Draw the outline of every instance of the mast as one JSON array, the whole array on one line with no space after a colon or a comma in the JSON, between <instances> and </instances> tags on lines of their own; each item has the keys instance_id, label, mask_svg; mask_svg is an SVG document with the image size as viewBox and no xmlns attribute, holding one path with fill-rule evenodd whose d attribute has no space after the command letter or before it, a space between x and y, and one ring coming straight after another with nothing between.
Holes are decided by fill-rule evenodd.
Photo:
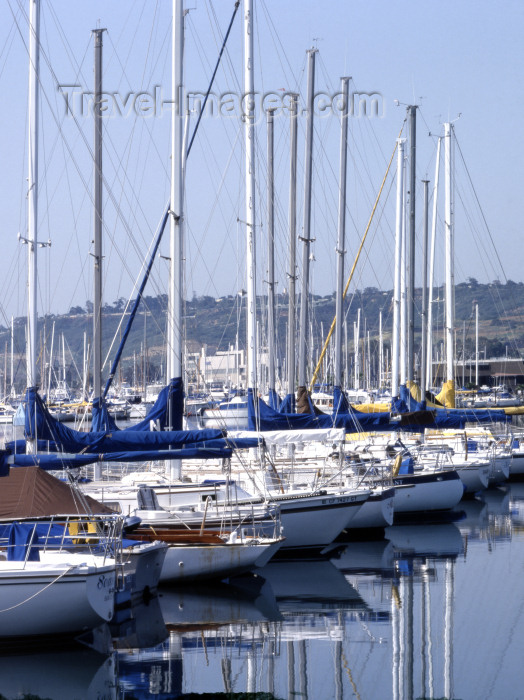
<instances>
[{"instance_id":1,"label":"mast","mask_svg":"<svg viewBox=\"0 0 524 700\"><path fill-rule=\"evenodd\" d=\"M379 354L378 385L379 389L383 387L384 369L384 357L383 338L382 315L382 309L380 309L379 314Z\"/></svg>"},{"instance_id":2,"label":"mast","mask_svg":"<svg viewBox=\"0 0 524 700\"><path fill-rule=\"evenodd\" d=\"M312 48L308 52L308 71L307 104L305 167L304 206L302 272L300 306L299 350L298 365L298 387L306 387L306 340L308 328L309 265L310 259L311 225L312 162L313 134L314 100L315 58L317 50Z\"/></svg>"},{"instance_id":3,"label":"mast","mask_svg":"<svg viewBox=\"0 0 524 700\"><path fill-rule=\"evenodd\" d=\"M424 192L424 213L423 244L423 265L422 296L422 309L421 314L422 320L421 337L422 341L421 348L421 359L420 386L422 393L422 400L425 400L427 385L427 314L427 256L428 234L428 194L429 180L423 180Z\"/></svg>"},{"instance_id":4,"label":"mast","mask_svg":"<svg viewBox=\"0 0 524 700\"><path fill-rule=\"evenodd\" d=\"M400 268L401 262L402 222L403 208L402 203L403 197L404 149L405 139L397 139L398 148L397 159L397 188L396 211L395 250L394 275L393 316L393 323L391 357L391 390L392 398L397 398L399 395L399 366L400 344L400 287L401 279Z\"/></svg>"},{"instance_id":5,"label":"mast","mask_svg":"<svg viewBox=\"0 0 524 700\"><path fill-rule=\"evenodd\" d=\"M55 323L53 320L51 342L50 354L49 359L49 365L48 378L47 389L46 393L49 400L51 390L52 376L53 359L54 347Z\"/></svg>"},{"instance_id":6,"label":"mast","mask_svg":"<svg viewBox=\"0 0 524 700\"><path fill-rule=\"evenodd\" d=\"M451 123L444 124L445 152L445 244L446 266L446 381L454 381L453 352L454 306L453 302L454 284L453 251L454 244L453 237L452 176L452 127Z\"/></svg>"},{"instance_id":7,"label":"mast","mask_svg":"<svg viewBox=\"0 0 524 700\"><path fill-rule=\"evenodd\" d=\"M431 238L429 281L428 315L427 326L427 361L426 365L427 371L427 386L429 390L433 384L433 377L432 373L433 367L432 361L433 357L432 344L432 326L433 304L434 274L435 251L437 218L437 209L439 186L440 158L442 137L438 138L433 195L432 229Z\"/></svg>"},{"instance_id":8,"label":"mast","mask_svg":"<svg viewBox=\"0 0 524 700\"><path fill-rule=\"evenodd\" d=\"M271 406L274 399L275 385L275 290L274 267L274 169L273 160L274 138L274 121L273 110L268 110L267 117L267 150L268 170L267 179L268 183L267 188L268 247L268 368L268 380L269 400Z\"/></svg>"},{"instance_id":9,"label":"mast","mask_svg":"<svg viewBox=\"0 0 524 700\"><path fill-rule=\"evenodd\" d=\"M406 246L408 251L407 272L407 344L406 350L407 360L407 380L413 381L414 377L414 322L415 300L415 201L416 179L416 106L409 106L409 113L410 159L410 182L409 191L410 195L409 222L409 242Z\"/></svg>"},{"instance_id":10,"label":"mast","mask_svg":"<svg viewBox=\"0 0 524 700\"><path fill-rule=\"evenodd\" d=\"M295 383L295 371L296 355L295 351L296 333L296 218L297 154L297 94L292 94L290 98L290 181L288 218L289 222L289 283L288 341L287 354L288 393L293 399L292 411L294 409Z\"/></svg>"},{"instance_id":11,"label":"mast","mask_svg":"<svg viewBox=\"0 0 524 700\"><path fill-rule=\"evenodd\" d=\"M247 272L247 385L255 394L257 386L257 372L256 362L257 358L256 335L256 246L255 227L256 223L255 206L255 134L254 71L253 28L253 0L244 0L244 102L246 110L243 115L245 130L245 196Z\"/></svg>"},{"instance_id":12,"label":"mast","mask_svg":"<svg viewBox=\"0 0 524 700\"><path fill-rule=\"evenodd\" d=\"M401 252L400 273L401 277L400 286L400 384L405 386L407 379L407 320L407 290L408 285L407 274L407 246L406 223L406 213L407 209L406 202L407 193L406 174L406 158L403 163L403 168L404 172L403 177L402 210L401 225Z\"/></svg>"},{"instance_id":13,"label":"mast","mask_svg":"<svg viewBox=\"0 0 524 700\"><path fill-rule=\"evenodd\" d=\"M334 386L342 387L342 329L343 307L344 271L345 245L345 231L347 168L348 106L348 94L349 78L344 76L341 80L341 89L343 104L341 119L340 154L339 195L337 254L336 320L335 333L335 353Z\"/></svg>"},{"instance_id":14,"label":"mast","mask_svg":"<svg viewBox=\"0 0 524 700\"><path fill-rule=\"evenodd\" d=\"M30 60L29 71L29 110L28 133L29 142L28 155L28 240L28 308L27 331L27 387L36 387L37 293L37 228L38 206L38 133L39 111L39 90L38 86L39 64L39 42L40 4L39 0L30 0L29 27L30 34L29 41Z\"/></svg>"},{"instance_id":15,"label":"mast","mask_svg":"<svg viewBox=\"0 0 524 700\"><path fill-rule=\"evenodd\" d=\"M10 367L10 394L12 398L15 395L14 386L14 318L12 315L11 320L11 338Z\"/></svg>"},{"instance_id":16,"label":"mast","mask_svg":"<svg viewBox=\"0 0 524 700\"><path fill-rule=\"evenodd\" d=\"M173 13L172 28L172 85L171 156L170 229L170 266L168 304L168 333L167 380L182 377L182 222L183 218L182 153L184 118L182 114L184 18L183 0L173 0L172 9ZM170 428L175 418L170 415Z\"/></svg>"},{"instance_id":17,"label":"mast","mask_svg":"<svg viewBox=\"0 0 524 700\"><path fill-rule=\"evenodd\" d=\"M183 101L184 12L183 0L172 0L172 98L171 137L171 179L170 202L170 259L168 293L168 345L166 362L168 383L175 379L182 380L183 362L182 358L183 342L182 336L183 282L183 177L184 160L183 151L184 128ZM167 430L180 429L182 416L174 415L174 402L170 400L168 404L168 413ZM165 460L165 470L171 479L179 479L181 474L181 460ZM146 390L147 351L144 358L144 387Z\"/></svg>"},{"instance_id":18,"label":"mast","mask_svg":"<svg viewBox=\"0 0 524 700\"><path fill-rule=\"evenodd\" d=\"M92 31L94 36L94 100L93 104L94 124L94 242L93 250L94 260L94 288L93 311L93 398L101 398L102 332L101 326L102 304L102 113L101 109L102 85L102 57L103 35L104 29L97 29Z\"/></svg>"},{"instance_id":19,"label":"mast","mask_svg":"<svg viewBox=\"0 0 524 700\"><path fill-rule=\"evenodd\" d=\"M478 390L479 380L479 353L478 344L479 338L478 334L479 330L479 308L478 301L475 305L475 384Z\"/></svg>"},{"instance_id":20,"label":"mast","mask_svg":"<svg viewBox=\"0 0 524 700\"><path fill-rule=\"evenodd\" d=\"M37 294L37 227L38 205L38 141L39 95L38 83L39 67L39 40L40 6L39 0L30 0L29 27L30 34L29 41L29 108L28 131L29 144L28 151L28 237L24 240L28 247L28 298L26 366L26 384L28 388L36 388ZM27 453L36 453L36 439L28 439L26 449ZM36 438L36 424L34 428Z\"/></svg>"}]
</instances>

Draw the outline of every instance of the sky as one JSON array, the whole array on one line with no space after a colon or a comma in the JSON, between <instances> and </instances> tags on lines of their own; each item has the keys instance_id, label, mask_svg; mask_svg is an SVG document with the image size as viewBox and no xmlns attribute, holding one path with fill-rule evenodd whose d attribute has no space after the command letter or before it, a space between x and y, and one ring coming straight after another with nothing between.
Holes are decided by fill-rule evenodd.
<instances>
[{"instance_id":1,"label":"sky","mask_svg":"<svg viewBox=\"0 0 524 700\"><path fill-rule=\"evenodd\" d=\"M417 237L417 286L421 281L422 179L429 179L432 194L437 139L445 121L452 121L458 144L455 150L455 278L458 283L472 277L481 282L510 279L524 282L521 213L524 154L521 123L524 110L523 66L524 5L519 0L491 1L341 0L254 0L255 90L280 106L289 92L298 92L303 106L306 92L306 50L316 47L316 101L313 162L311 291L325 296L335 289L340 124L335 99L342 75L351 76L350 93L374 96L378 114L353 114L349 122L346 251L346 272L350 269L406 114L406 105L417 104L417 190L415 194ZM92 28L105 27L103 56L104 90L108 97L104 129L104 300L133 297L134 287L169 196L170 124L171 1L133 0L128 2L41 0L41 90L38 240L53 242L50 248L39 249L39 313L63 313L92 297L93 174L92 157L93 125L88 106L93 80ZM242 83L242 15L239 11L213 89L213 114L203 118L186 166L186 297L234 295L245 286L243 132L237 109ZM3 97L0 113L0 222L3 253L0 257L0 324L26 312L26 248L16 237L27 232L27 150L28 0L5 0L0 6L0 81ZM185 86L188 93L205 93L234 7L233 0L191 0L186 3ZM394 160L350 289L373 287L386 290L393 288L396 165ZM275 219L277 292L287 289L289 121L283 108L275 120ZM264 110L257 102L257 292L266 291L266 131ZM305 116L299 118L297 202L298 236L303 225ZM149 294L165 293L168 247L167 235L148 290ZM443 187L439 194L435 282L443 283ZM189 116L188 134L194 131L196 112Z\"/></svg>"}]
</instances>

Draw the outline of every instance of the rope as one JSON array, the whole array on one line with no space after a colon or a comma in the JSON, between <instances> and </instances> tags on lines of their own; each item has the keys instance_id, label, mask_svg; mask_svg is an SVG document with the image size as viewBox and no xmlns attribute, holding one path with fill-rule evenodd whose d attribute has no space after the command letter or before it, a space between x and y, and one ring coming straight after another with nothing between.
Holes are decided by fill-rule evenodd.
<instances>
[{"instance_id":1,"label":"rope","mask_svg":"<svg viewBox=\"0 0 524 700\"><path fill-rule=\"evenodd\" d=\"M0 613L8 612L11 611L35 598L49 588L49 587L57 582L71 571L76 568L77 568L75 564L66 570L55 579L48 584L43 588L34 594L23 601L8 608L0 610Z\"/></svg>"},{"instance_id":2,"label":"rope","mask_svg":"<svg viewBox=\"0 0 524 700\"><path fill-rule=\"evenodd\" d=\"M368 222L358 250L348 279L343 292L343 299L345 299L350 284L367 236L385 184L397 147L397 142L395 146L389 162L388 166L378 193ZM327 350L328 345L336 325L336 316L333 320L312 378L310 383L309 390L311 392L315 383ZM400 138L404 127L403 122L398 138Z\"/></svg>"},{"instance_id":3,"label":"rope","mask_svg":"<svg viewBox=\"0 0 524 700\"><path fill-rule=\"evenodd\" d=\"M186 158L189 154L194 140L203 114L214 82L229 35L241 0L237 0L235 3L234 11L224 38L223 42L210 82L208 89L206 94L194 129L187 150Z\"/></svg>"}]
</instances>

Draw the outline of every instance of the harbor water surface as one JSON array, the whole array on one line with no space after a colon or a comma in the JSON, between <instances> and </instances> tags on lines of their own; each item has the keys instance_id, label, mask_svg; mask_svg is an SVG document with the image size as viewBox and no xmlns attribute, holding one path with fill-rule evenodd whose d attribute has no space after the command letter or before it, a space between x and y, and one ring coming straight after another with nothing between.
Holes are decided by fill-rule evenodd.
<instances>
[{"instance_id":1,"label":"harbor water surface","mask_svg":"<svg viewBox=\"0 0 524 700\"><path fill-rule=\"evenodd\" d=\"M99 630L75 648L6 650L0 658L0 694L6 698L33 697L70 700L77 698L135 698L234 697L272 698L337 699L342 698L381 699L438 698L501 700L524 698L524 483L511 483L460 503L447 521L393 525L378 540L338 542L324 559L276 561L253 575L203 586L161 589L158 596L135 608L119 611L114 623Z\"/></svg>"}]
</instances>

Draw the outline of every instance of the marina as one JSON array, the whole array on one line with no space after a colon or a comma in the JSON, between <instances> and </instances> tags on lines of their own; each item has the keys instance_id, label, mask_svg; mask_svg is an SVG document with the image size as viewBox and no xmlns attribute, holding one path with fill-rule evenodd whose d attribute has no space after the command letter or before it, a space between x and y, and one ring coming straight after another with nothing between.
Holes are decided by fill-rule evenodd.
<instances>
[{"instance_id":1,"label":"marina","mask_svg":"<svg viewBox=\"0 0 524 700\"><path fill-rule=\"evenodd\" d=\"M395 698L424 697L475 698L481 700L518 697L524 678L519 658L524 639L523 608L506 604L520 587L524 558L524 487L518 482L485 491L483 495L460 503L450 521L388 526L382 539L338 543L329 559L271 563L250 576L201 586L160 588L158 595L117 615L108 628L100 629L75 649L8 650L0 659L3 696L13 698L25 693L44 698L116 698L137 697L164 700L206 693L221 694L259 693L268 698L288 698L297 693L309 699L365 697Z\"/></svg>"},{"instance_id":2,"label":"marina","mask_svg":"<svg viewBox=\"0 0 524 700\"><path fill-rule=\"evenodd\" d=\"M520 283L508 279L501 261L510 248L511 230L491 179L487 199L498 213L487 217L471 174L487 171L459 116L433 117L414 87L410 102L358 90L346 67L368 73L353 52L354 19L346 4L336 1L337 15L291 1L275 6L264 0L142 3L70 9L54 0L6 0L12 16L3 43L0 79L9 83L22 62L27 77L27 113L12 120L5 133L24 159L17 242L2 299L3 364L0 368L0 700L79 698L102 700L286 699L509 700L522 696L524 529L524 366ZM500 255L488 223L509 228ZM372 69L384 82L391 56ZM7 182L0 190L12 202L16 199ZM81 57L81 32L89 43Z\"/></svg>"}]
</instances>

